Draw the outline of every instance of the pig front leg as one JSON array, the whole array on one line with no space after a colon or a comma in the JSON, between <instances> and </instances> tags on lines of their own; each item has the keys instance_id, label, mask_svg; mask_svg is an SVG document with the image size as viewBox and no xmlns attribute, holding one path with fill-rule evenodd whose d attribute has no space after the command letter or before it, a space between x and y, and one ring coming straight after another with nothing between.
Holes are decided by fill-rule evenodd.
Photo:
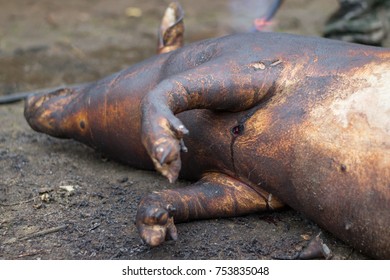
<instances>
[{"instance_id":1,"label":"pig front leg","mask_svg":"<svg viewBox=\"0 0 390 280\"><path fill-rule=\"evenodd\" d=\"M283 63L253 61L243 64L241 59L231 60L221 57L187 71L168 78L162 81L141 100L142 126L141 139L157 170L172 183L177 179L181 166L180 151L186 149L182 140L184 135L190 132L175 115L186 110L197 109L208 109L218 111L227 111L236 112L248 109L259 103L270 90L274 90L276 78L283 67Z\"/></svg>"}]
</instances>

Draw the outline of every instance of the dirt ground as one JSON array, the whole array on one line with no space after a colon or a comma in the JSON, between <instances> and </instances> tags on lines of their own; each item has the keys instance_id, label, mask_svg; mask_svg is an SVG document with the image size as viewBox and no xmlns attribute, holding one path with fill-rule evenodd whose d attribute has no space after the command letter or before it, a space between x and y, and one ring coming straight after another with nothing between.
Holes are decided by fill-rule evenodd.
<instances>
[{"instance_id":1,"label":"dirt ground","mask_svg":"<svg viewBox=\"0 0 390 280\"><path fill-rule=\"evenodd\" d=\"M264 213L235 218L200 221L178 225L179 239L151 249L141 242L134 225L137 204L142 196L154 190L172 187L167 181L156 173L136 170L109 160L102 155L74 141L56 139L34 132L23 119L23 102L14 104L0 107L0 259L287 259L295 257L321 229L302 215L291 209L273 213ZM169 1L146 1L124 0L111 1L95 0L40 1L28 0L0 1L0 95L4 94L95 80L150 56L154 54L156 45L156 31L162 14ZM253 18L260 16L264 10L264 1L182 0L182 5L185 10L186 42L193 41L250 29ZM337 6L337 1L291 0L285 2L275 19L272 30L318 36L326 19ZM364 259L365 257L326 232L322 233L323 240L333 253L333 259ZM180 181L174 187L183 187L191 182Z\"/></svg>"}]
</instances>

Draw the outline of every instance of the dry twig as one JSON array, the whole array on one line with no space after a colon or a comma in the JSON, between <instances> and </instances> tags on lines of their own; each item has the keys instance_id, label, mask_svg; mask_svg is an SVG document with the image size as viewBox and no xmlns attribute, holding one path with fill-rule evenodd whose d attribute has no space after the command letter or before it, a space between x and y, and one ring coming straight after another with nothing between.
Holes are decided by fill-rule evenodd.
<instances>
[{"instance_id":1,"label":"dry twig","mask_svg":"<svg viewBox=\"0 0 390 280\"><path fill-rule=\"evenodd\" d=\"M34 201L34 200L39 197L37 196L35 197L34 197L30 199L24 201L7 204L3 203L0 203L0 206L7 207L13 206L17 206L23 204Z\"/></svg>"},{"instance_id":2,"label":"dry twig","mask_svg":"<svg viewBox=\"0 0 390 280\"><path fill-rule=\"evenodd\" d=\"M7 241L4 242L4 244L10 244L14 243L18 241L22 241L42 236L60 231L66 228L68 226L66 225L61 225L59 226L47 229L40 231L21 237L12 238Z\"/></svg>"}]
</instances>

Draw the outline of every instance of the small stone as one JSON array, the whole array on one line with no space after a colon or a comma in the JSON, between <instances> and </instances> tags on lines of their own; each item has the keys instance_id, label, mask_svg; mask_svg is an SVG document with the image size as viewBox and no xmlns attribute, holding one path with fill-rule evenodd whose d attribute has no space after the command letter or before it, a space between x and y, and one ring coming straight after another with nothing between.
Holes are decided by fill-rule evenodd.
<instances>
[{"instance_id":1,"label":"small stone","mask_svg":"<svg viewBox=\"0 0 390 280\"><path fill-rule=\"evenodd\" d=\"M302 233L301 238L307 241L311 239L311 236L308 234L303 234Z\"/></svg>"},{"instance_id":2,"label":"small stone","mask_svg":"<svg viewBox=\"0 0 390 280\"><path fill-rule=\"evenodd\" d=\"M63 186L59 186L59 189L64 190L70 193L73 192L74 192L75 188L74 186L70 185L67 185Z\"/></svg>"},{"instance_id":3,"label":"small stone","mask_svg":"<svg viewBox=\"0 0 390 280\"><path fill-rule=\"evenodd\" d=\"M48 203L52 200L51 195L48 193L43 193L40 197L40 198L43 202Z\"/></svg>"}]
</instances>

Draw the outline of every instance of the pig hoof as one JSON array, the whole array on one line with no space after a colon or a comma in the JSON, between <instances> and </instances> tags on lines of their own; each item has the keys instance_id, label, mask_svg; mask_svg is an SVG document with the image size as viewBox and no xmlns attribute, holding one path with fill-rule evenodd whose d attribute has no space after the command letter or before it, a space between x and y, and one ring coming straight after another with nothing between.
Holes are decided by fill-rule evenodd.
<instances>
[{"instance_id":1,"label":"pig hoof","mask_svg":"<svg viewBox=\"0 0 390 280\"><path fill-rule=\"evenodd\" d=\"M186 152L187 150L183 140L184 135L189 133L188 131L181 121L172 114L164 112L161 108L155 107L152 109L144 110L149 113L144 113L144 117L142 121L142 141L149 155L153 162L156 169L172 183L175 182L178 177L181 166L180 151Z\"/></svg>"},{"instance_id":2,"label":"pig hoof","mask_svg":"<svg viewBox=\"0 0 390 280\"><path fill-rule=\"evenodd\" d=\"M173 219L173 214L175 210L172 205L168 204L164 206L159 202L152 202L152 204L148 204L148 197L142 201L137 213L136 221L136 225L140 235L143 241L149 245L153 247L157 246L163 243L165 240L170 239L177 240L177 231Z\"/></svg>"}]
</instances>

